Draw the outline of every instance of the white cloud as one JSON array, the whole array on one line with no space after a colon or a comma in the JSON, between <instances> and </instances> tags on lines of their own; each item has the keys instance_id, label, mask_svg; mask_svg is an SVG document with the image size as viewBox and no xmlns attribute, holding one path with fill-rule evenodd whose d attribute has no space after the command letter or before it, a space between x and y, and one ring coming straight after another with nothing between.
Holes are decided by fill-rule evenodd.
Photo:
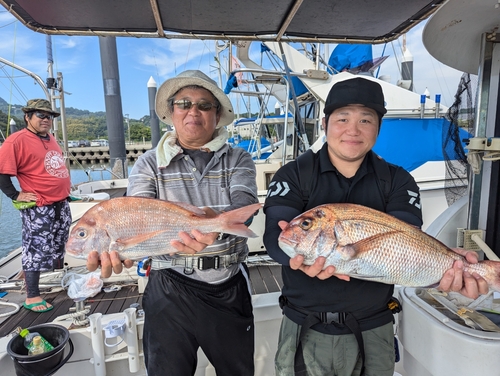
<instances>
[{"instance_id":1,"label":"white cloud","mask_svg":"<svg viewBox=\"0 0 500 376\"><path fill-rule=\"evenodd\" d=\"M214 52L213 41L183 40L155 40L146 47L142 47L137 51L134 52L138 64L144 66L138 68L151 70L163 80L171 77L178 73L187 69L200 69L206 73L210 70L208 65L213 61Z\"/></svg>"},{"instance_id":2,"label":"white cloud","mask_svg":"<svg viewBox=\"0 0 500 376\"><path fill-rule=\"evenodd\" d=\"M74 48L77 44L77 42L75 37L66 37L68 38L60 39L58 41L58 45L62 48L69 49Z\"/></svg>"}]
</instances>

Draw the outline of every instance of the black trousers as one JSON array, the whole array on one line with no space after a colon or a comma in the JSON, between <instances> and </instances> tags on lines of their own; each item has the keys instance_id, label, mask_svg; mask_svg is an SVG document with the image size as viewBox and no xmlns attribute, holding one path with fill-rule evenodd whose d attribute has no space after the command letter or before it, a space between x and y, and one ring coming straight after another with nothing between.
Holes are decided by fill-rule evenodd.
<instances>
[{"instance_id":1,"label":"black trousers","mask_svg":"<svg viewBox=\"0 0 500 376\"><path fill-rule=\"evenodd\" d=\"M241 272L223 283L215 285L193 280L173 270L152 270L143 298L143 306L145 313L145 319L143 341L146 368L149 376L185 376L194 375L197 364L197 351L200 346L215 369L218 376L254 376L254 328L253 311L247 281Z\"/></svg>"}]
</instances>

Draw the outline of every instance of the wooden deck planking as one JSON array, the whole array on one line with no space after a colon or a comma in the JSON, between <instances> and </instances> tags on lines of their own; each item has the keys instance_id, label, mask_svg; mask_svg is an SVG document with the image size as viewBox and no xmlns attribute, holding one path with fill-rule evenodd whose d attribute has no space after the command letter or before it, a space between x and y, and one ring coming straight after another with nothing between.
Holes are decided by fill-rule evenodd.
<instances>
[{"instance_id":1,"label":"wooden deck planking","mask_svg":"<svg viewBox=\"0 0 500 376\"><path fill-rule=\"evenodd\" d=\"M6 320L0 323L0 337L6 336L18 327L26 328L45 323L51 322L57 317L68 314L70 308L74 306L74 301L68 297L66 291L55 292L57 293L42 294L42 297L50 303L54 305L54 309L48 312L42 313L31 312L21 307L20 311ZM107 293L101 292L94 297L90 298L85 301L85 305L90 305L91 307L89 315L98 312L105 314L117 313L129 308L132 303L138 303L142 306L142 294L139 294L137 285L122 286L121 290ZM281 273L281 267L278 265L262 265L249 267L249 272L252 294L263 294L271 292L280 291L282 286Z\"/></svg>"},{"instance_id":2,"label":"wooden deck planking","mask_svg":"<svg viewBox=\"0 0 500 376\"><path fill-rule=\"evenodd\" d=\"M249 270L249 274L251 290L252 294L261 294L267 292L267 289L264 283L260 277L260 273L259 272L258 267L250 267Z\"/></svg>"},{"instance_id":3,"label":"wooden deck planking","mask_svg":"<svg viewBox=\"0 0 500 376\"><path fill-rule=\"evenodd\" d=\"M268 292L276 292L281 291L282 286L281 275L281 266L268 266L266 267L261 267L258 269L262 280L266 287Z\"/></svg>"},{"instance_id":4,"label":"wooden deck planking","mask_svg":"<svg viewBox=\"0 0 500 376\"><path fill-rule=\"evenodd\" d=\"M42 294L42 297L48 302L55 306L51 311L40 313L32 312L21 307L19 312L0 324L0 337L4 336L10 333L20 326L20 327L24 328L46 323L51 322L57 317L68 313L69 308L74 304L73 300L68 297L65 290L60 292L47 294Z\"/></svg>"},{"instance_id":5,"label":"wooden deck planking","mask_svg":"<svg viewBox=\"0 0 500 376\"><path fill-rule=\"evenodd\" d=\"M69 308L74 305L73 300L68 297L66 291L61 291L57 293L48 294L44 295L44 299L46 300L54 306L54 309L48 312L44 313L34 313L35 317L33 321L30 326L36 325L43 324L47 322L52 322L56 317L64 315L69 313ZM32 316L32 313L29 314Z\"/></svg>"},{"instance_id":6,"label":"wooden deck planking","mask_svg":"<svg viewBox=\"0 0 500 376\"><path fill-rule=\"evenodd\" d=\"M250 272L251 288L252 294L261 294L281 291L283 284L281 274L281 265L271 265L266 265L252 266L249 268Z\"/></svg>"},{"instance_id":7,"label":"wooden deck planking","mask_svg":"<svg viewBox=\"0 0 500 376\"><path fill-rule=\"evenodd\" d=\"M127 297L124 301L122 307L122 311L130 307L130 305L134 303L138 303L141 307L142 309L142 294L139 294L139 291L138 286L135 286L129 290L129 293Z\"/></svg>"},{"instance_id":8,"label":"wooden deck planking","mask_svg":"<svg viewBox=\"0 0 500 376\"><path fill-rule=\"evenodd\" d=\"M121 312L126 309L130 307L130 304L137 302L138 298L132 297L138 295L138 288L135 286L130 286L130 288L120 290L116 295L109 308L109 312ZM126 303L128 300L130 303Z\"/></svg>"},{"instance_id":9,"label":"wooden deck planking","mask_svg":"<svg viewBox=\"0 0 500 376\"><path fill-rule=\"evenodd\" d=\"M115 291L107 293L102 292L98 294L94 297L87 300L87 304L90 304L91 306L89 315L99 312L104 314L107 313L115 313L108 308L110 308L114 298L116 297L119 291Z\"/></svg>"}]
</instances>

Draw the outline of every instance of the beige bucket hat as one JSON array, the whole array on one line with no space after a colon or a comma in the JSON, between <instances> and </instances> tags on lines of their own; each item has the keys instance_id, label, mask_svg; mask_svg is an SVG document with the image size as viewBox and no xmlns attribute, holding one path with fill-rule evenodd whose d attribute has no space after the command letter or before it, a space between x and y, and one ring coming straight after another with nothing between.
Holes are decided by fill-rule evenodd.
<instances>
[{"instance_id":1,"label":"beige bucket hat","mask_svg":"<svg viewBox=\"0 0 500 376\"><path fill-rule=\"evenodd\" d=\"M186 70L175 77L167 80L160 86L157 93L155 103L155 111L161 121L169 125L173 125L168 100L177 92L184 87L192 85L196 85L205 88L213 94L221 104L221 116L216 128L220 128L232 123L234 119L234 112L231 102L225 93L217 86L216 82L199 70Z\"/></svg>"},{"instance_id":2,"label":"beige bucket hat","mask_svg":"<svg viewBox=\"0 0 500 376\"><path fill-rule=\"evenodd\" d=\"M56 117L60 116L59 112L53 110L51 105L49 101L45 99L30 99L25 107L22 107L22 111L25 113L36 111L44 111L52 114Z\"/></svg>"}]
</instances>

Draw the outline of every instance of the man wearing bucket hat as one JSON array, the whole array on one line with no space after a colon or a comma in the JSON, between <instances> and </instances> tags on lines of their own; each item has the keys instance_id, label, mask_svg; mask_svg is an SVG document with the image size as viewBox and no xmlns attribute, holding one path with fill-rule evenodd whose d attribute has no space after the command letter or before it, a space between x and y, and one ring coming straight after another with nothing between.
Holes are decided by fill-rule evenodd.
<instances>
[{"instance_id":1,"label":"man wearing bucket hat","mask_svg":"<svg viewBox=\"0 0 500 376\"><path fill-rule=\"evenodd\" d=\"M329 266L324 270L325 258L320 256L312 266L303 265L303 256L289 258L279 247L278 238L282 228L294 217L321 204L345 202L359 204L388 213L417 227L422 225L419 190L412 176L402 168L385 162L371 151L380 129L382 117L387 113L381 86L372 79L358 77L336 83L332 86L325 103L323 125L326 135L326 142L316 154L309 151L297 158L297 163L289 163L280 168L274 176L275 187L287 184L290 190L283 194L268 194L265 204L266 224L264 243L270 256L282 264L284 287L280 302L284 314L275 361L277 375L306 374L310 376L335 375L341 376L362 375L393 376L395 366L395 354L393 328L393 313L397 311L399 303L392 298L394 286L336 275L334 266ZM486 282L467 275L465 284L472 296L487 292ZM449 289L450 277L462 288L462 275L457 264L457 275L452 268L441 282ZM471 261L478 261L471 256Z\"/></svg>"},{"instance_id":2,"label":"man wearing bucket hat","mask_svg":"<svg viewBox=\"0 0 500 376\"><path fill-rule=\"evenodd\" d=\"M22 265L25 277L27 296L24 307L35 312L46 312L54 307L41 298L39 288L40 272L63 267L64 249L68 236L71 217L68 201L71 183L69 173L66 167L61 149L55 139L50 134L53 118L59 116L59 112L53 110L49 101L42 99L31 99L23 109L26 128L9 136L0 149L0 188L5 195L12 199L15 207L19 209L22 221ZM20 193L15 187L11 178L16 176L21 189Z\"/></svg>"},{"instance_id":3,"label":"man wearing bucket hat","mask_svg":"<svg viewBox=\"0 0 500 376\"><path fill-rule=\"evenodd\" d=\"M248 274L243 261L248 253L245 237L214 233L204 234L187 229L179 234L180 240L172 243L179 253L174 256L159 257L152 260L148 284L143 299L145 318L143 342L146 366L149 375L194 375L196 368L198 347L202 348L219 375L254 375L254 331L251 298L248 287ZM215 82L200 71L188 70L164 82L158 90L155 108L161 121L174 127L174 131L165 133L155 149L147 152L137 160L130 174L127 195L152 197L172 201L186 202L205 209L206 214L212 216L221 211L227 211L258 202L255 166L250 155L242 149L230 147L226 142L229 134L224 127L234 120L232 103ZM112 269L120 273L122 265L116 254L111 252L110 257L101 256L101 275L109 276ZM91 253L87 265L91 271L98 267L97 253Z\"/></svg>"}]
</instances>

